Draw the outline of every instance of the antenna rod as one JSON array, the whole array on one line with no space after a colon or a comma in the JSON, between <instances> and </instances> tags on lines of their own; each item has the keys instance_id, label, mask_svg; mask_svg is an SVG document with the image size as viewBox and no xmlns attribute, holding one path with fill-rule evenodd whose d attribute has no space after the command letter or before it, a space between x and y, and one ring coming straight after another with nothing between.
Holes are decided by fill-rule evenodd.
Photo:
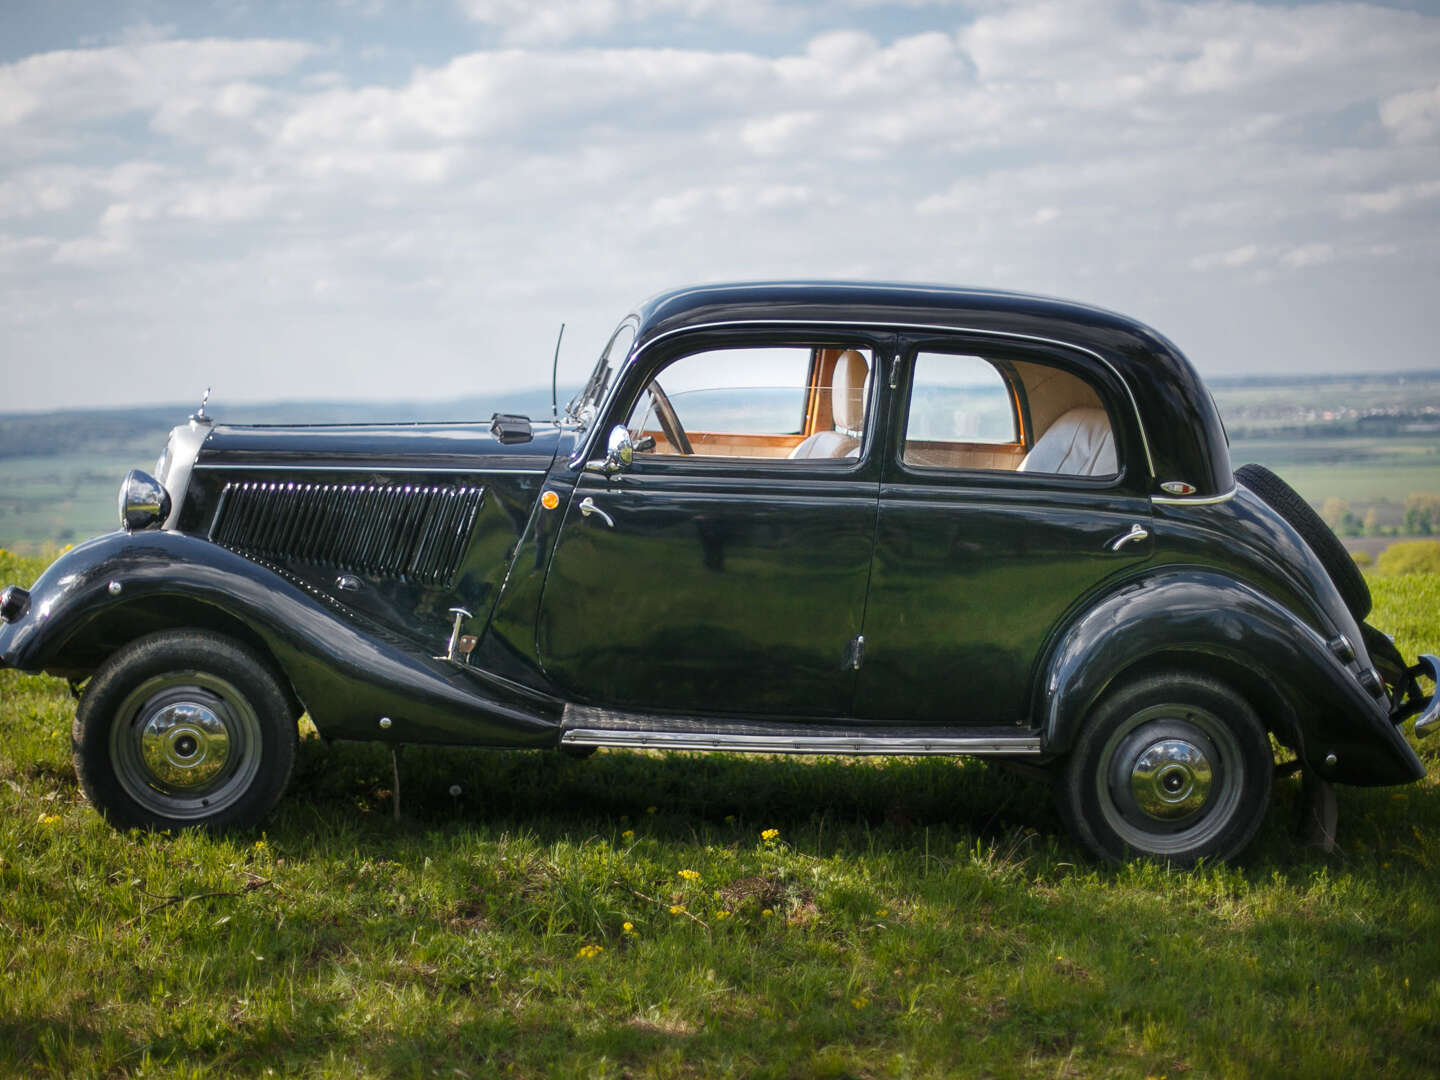
<instances>
[{"instance_id":1,"label":"antenna rod","mask_svg":"<svg viewBox=\"0 0 1440 1080\"><path fill-rule=\"evenodd\" d=\"M552 417L558 424L558 395L557 390L559 350L566 323L562 322L556 344L552 368Z\"/></svg>"}]
</instances>

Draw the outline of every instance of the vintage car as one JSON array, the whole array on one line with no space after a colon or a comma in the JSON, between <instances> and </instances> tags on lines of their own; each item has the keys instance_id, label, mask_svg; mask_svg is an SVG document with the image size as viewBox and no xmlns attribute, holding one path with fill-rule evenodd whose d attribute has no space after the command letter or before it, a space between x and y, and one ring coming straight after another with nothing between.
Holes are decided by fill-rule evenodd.
<instances>
[{"instance_id":1,"label":"vintage car","mask_svg":"<svg viewBox=\"0 0 1440 1080\"><path fill-rule=\"evenodd\" d=\"M818 754L981 755L1044 769L1074 836L1103 859L1141 855L1183 864L1237 854L1253 837L1270 803L1276 746L1315 783L1405 784L1426 772L1399 725L1414 716L1417 734L1436 722L1440 699L1421 691L1440 661L1409 663L1367 623L1368 588L1337 540L1284 482L1254 465L1233 471L1219 412L1189 362L1163 337L1133 320L1078 304L992 291L910 285L777 283L694 287L654 297L619 323L577 399L552 420L497 414L489 423L229 427L200 413L173 431L153 477L134 470L120 489L121 529L62 555L29 590L11 586L0 605L0 664L68 677L80 698L73 734L77 774L91 802L117 827L253 826L280 798L292 770L301 713L327 738L585 752L596 747Z\"/></svg>"}]
</instances>

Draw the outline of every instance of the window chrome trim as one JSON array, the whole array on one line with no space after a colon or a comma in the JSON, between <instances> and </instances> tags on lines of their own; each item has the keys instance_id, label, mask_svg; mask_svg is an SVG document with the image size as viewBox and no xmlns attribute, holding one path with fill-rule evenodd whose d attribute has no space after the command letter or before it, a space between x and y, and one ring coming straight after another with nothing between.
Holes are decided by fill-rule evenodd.
<instances>
[{"instance_id":1,"label":"window chrome trim","mask_svg":"<svg viewBox=\"0 0 1440 1080\"><path fill-rule=\"evenodd\" d=\"M677 335L700 331L741 327L760 329L767 327L808 326L845 329L879 330L897 334L925 331L970 335L1055 346L1087 355L1102 364L1123 388L1131 407L1152 481L1157 477L1157 473L1149 440L1137 401L1130 386L1111 362L1095 350L1062 340L1015 332L950 325L841 320L751 319L691 324L660 333L631 350L626 366L636 364L645 352L658 343ZM615 391L622 380L618 377L613 379L599 410L602 414L610 408Z\"/></svg>"},{"instance_id":2,"label":"window chrome trim","mask_svg":"<svg viewBox=\"0 0 1440 1080\"><path fill-rule=\"evenodd\" d=\"M1233 487L1227 492L1217 496L1179 497L1151 495L1150 500L1153 505L1182 506L1203 506L1220 504L1230 500L1237 494L1238 485Z\"/></svg>"}]
</instances>

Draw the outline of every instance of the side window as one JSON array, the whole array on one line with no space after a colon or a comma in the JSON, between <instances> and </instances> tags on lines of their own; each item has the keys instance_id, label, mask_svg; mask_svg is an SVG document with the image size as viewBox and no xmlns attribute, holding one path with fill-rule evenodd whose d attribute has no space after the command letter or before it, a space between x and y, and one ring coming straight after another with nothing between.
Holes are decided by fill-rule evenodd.
<instances>
[{"instance_id":1,"label":"side window","mask_svg":"<svg viewBox=\"0 0 1440 1080\"><path fill-rule=\"evenodd\" d=\"M993 363L978 356L920 352L915 357L903 453L905 464L927 467L970 469L1015 469L1024 455L1015 396L1008 381Z\"/></svg>"},{"instance_id":2,"label":"side window","mask_svg":"<svg viewBox=\"0 0 1440 1080\"><path fill-rule=\"evenodd\" d=\"M1115 476L1118 469L1112 422L1096 390L1078 375L1048 364L1013 359L1000 363L978 356L920 352L916 356L903 454L907 466L973 470L1009 470L1039 474L1096 477Z\"/></svg>"},{"instance_id":3,"label":"side window","mask_svg":"<svg viewBox=\"0 0 1440 1080\"><path fill-rule=\"evenodd\" d=\"M857 457L864 420L867 381L872 364L870 351L810 345L785 345L768 347L719 349L685 355L666 365L645 385L626 422L639 453L717 457L788 459Z\"/></svg>"},{"instance_id":4,"label":"side window","mask_svg":"<svg viewBox=\"0 0 1440 1080\"><path fill-rule=\"evenodd\" d=\"M1099 395L1089 383L1069 371L1040 363L1021 361L1011 365L1023 388L1033 435L1030 448L1018 467L1021 471L1068 476L1112 477L1118 474L1118 462L1112 421Z\"/></svg>"}]
</instances>

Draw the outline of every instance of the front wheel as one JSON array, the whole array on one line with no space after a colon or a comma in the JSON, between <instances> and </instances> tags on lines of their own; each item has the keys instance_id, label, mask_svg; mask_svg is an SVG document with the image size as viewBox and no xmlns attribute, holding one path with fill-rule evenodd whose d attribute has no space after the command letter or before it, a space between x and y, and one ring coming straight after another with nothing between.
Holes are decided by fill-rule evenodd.
<instances>
[{"instance_id":1,"label":"front wheel","mask_svg":"<svg viewBox=\"0 0 1440 1080\"><path fill-rule=\"evenodd\" d=\"M1266 731L1252 708L1229 688L1207 677L1179 673L1144 678L1122 687L1103 699L1083 728L1058 779L1056 793L1061 814L1074 836L1096 855L1115 862L1135 854L1184 866L1205 859L1227 859L1245 848L1258 829L1268 807L1273 777L1273 759Z\"/></svg>"},{"instance_id":2,"label":"front wheel","mask_svg":"<svg viewBox=\"0 0 1440 1080\"><path fill-rule=\"evenodd\" d=\"M75 716L72 738L77 776L89 800L113 826L157 829L250 827L258 823L278 801L288 782L296 756L297 732L286 697L271 670L253 651L226 637L205 631L177 630L147 635L116 652L91 678Z\"/></svg>"}]
</instances>

